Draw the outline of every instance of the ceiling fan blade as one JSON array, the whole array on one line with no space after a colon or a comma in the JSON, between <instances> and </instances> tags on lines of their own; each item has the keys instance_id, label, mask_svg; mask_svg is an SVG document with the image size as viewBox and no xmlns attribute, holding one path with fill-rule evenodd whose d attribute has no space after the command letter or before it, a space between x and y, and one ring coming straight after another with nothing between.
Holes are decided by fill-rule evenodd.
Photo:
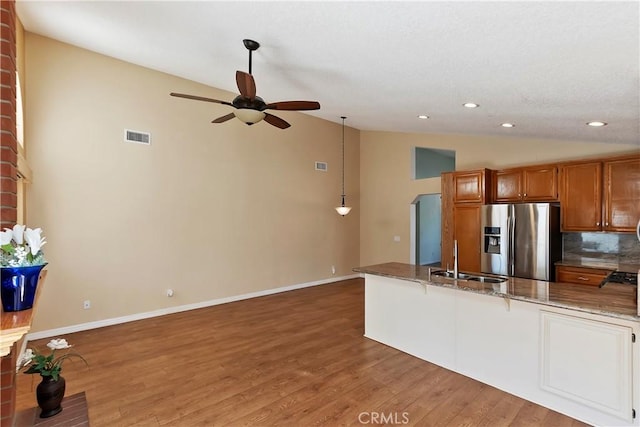
<instances>
[{"instance_id":1,"label":"ceiling fan blade","mask_svg":"<svg viewBox=\"0 0 640 427\"><path fill-rule=\"evenodd\" d=\"M236 73L236 80L239 91L242 96L251 100L255 99L256 93L256 88L255 81L252 75L238 70Z\"/></svg>"},{"instance_id":2,"label":"ceiling fan blade","mask_svg":"<svg viewBox=\"0 0 640 427\"><path fill-rule=\"evenodd\" d=\"M175 97L179 97L189 99L203 101L217 103L232 106L234 105L230 102L218 100L210 98L203 97L192 95L177 93L173 93L173 91L170 95Z\"/></svg>"},{"instance_id":3,"label":"ceiling fan blade","mask_svg":"<svg viewBox=\"0 0 640 427\"><path fill-rule=\"evenodd\" d=\"M280 102L271 103L266 105L265 109L284 110L315 110L320 109L320 104L315 101L284 101Z\"/></svg>"},{"instance_id":4,"label":"ceiling fan blade","mask_svg":"<svg viewBox=\"0 0 640 427\"><path fill-rule=\"evenodd\" d=\"M212 121L212 123L222 123L227 121L235 117L236 117L234 113L229 113L229 114L219 117Z\"/></svg>"},{"instance_id":5,"label":"ceiling fan blade","mask_svg":"<svg viewBox=\"0 0 640 427\"><path fill-rule=\"evenodd\" d=\"M268 113L265 113L265 117L264 120L272 125L277 127L281 129L285 129L291 126L290 125L290 124L284 120L276 116L272 115Z\"/></svg>"}]
</instances>

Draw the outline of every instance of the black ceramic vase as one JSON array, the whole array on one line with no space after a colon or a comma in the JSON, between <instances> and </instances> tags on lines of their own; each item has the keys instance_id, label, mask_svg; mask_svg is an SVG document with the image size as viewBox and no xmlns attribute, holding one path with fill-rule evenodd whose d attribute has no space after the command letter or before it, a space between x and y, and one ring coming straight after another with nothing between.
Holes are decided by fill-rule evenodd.
<instances>
[{"instance_id":1,"label":"black ceramic vase","mask_svg":"<svg viewBox=\"0 0 640 427\"><path fill-rule=\"evenodd\" d=\"M64 396L66 384L65 379L60 375L56 381L50 376L42 376L42 381L37 387L36 394L38 405L42 411L39 418L47 418L55 415L62 411L61 403Z\"/></svg>"}]
</instances>

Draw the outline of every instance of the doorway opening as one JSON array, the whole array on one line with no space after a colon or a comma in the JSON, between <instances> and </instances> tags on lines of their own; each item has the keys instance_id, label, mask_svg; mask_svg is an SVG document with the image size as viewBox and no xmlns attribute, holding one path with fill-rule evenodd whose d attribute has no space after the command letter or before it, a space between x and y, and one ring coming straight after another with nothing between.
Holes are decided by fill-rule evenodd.
<instances>
[{"instance_id":1,"label":"doorway opening","mask_svg":"<svg viewBox=\"0 0 640 427\"><path fill-rule=\"evenodd\" d=\"M440 266L441 260L441 193L427 194L417 196L411 204L411 240L412 244L411 259L411 264L422 265L429 265Z\"/></svg>"}]
</instances>

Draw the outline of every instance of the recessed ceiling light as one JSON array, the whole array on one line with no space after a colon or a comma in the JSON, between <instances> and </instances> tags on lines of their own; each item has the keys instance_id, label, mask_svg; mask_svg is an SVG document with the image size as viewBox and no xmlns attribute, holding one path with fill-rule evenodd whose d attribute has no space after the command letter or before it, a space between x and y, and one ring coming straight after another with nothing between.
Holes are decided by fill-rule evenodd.
<instances>
[{"instance_id":1,"label":"recessed ceiling light","mask_svg":"<svg viewBox=\"0 0 640 427\"><path fill-rule=\"evenodd\" d=\"M587 125L594 127L599 127L606 126L607 124L606 122L596 121L591 121L593 122L588 122Z\"/></svg>"},{"instance_id":2,"label":"recessed ceiling light","mask_svg":"<svg viewBox=\"0 0 640 427\"><path fill-rule=\"evenodd\" d=\"M511 128L515 127L515 124L509 123L502 123L501 126L507 128Z\"/></svg>"},{"instance_id":3,"label":"recessed ceiling light","mask_svg":"<svg viewBox=\"0 0 640 427\"><path fill-rule=\"evenodd\" d=\"M467 108L475 108L479 107L479 104L474 103L470 102L468 102L462 105Z\"/></svg>"},{"instance_id":4,"label":"recessed ceiling light","mask_svg":"<svg viewBox=\"0 0 640 427\"><path fill-rule=\"evenodd\" d=\"M418 115L417 117L420 119L429 119L429 116L427 115Z\"/></svg>"}]
</instances>

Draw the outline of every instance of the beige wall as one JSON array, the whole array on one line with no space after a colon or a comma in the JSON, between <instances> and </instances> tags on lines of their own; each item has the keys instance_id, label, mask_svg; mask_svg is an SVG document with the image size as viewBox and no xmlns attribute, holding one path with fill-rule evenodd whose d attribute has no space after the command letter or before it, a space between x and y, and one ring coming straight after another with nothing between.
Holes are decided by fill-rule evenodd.
<instances>
[{"instance_id":1,"label":"beige wall","mask_svg":"<svg viewBox=\"0 0 640 427\"><path fill-rule=\"evenodd\" d=\"M501 168L562 160L576 159L603 154L638 152L638 146L614 144L577 142L455 135L428 135L362 131L360 139L360 206L361 210L360 223L360 265L367 265L390 261L409 262L411 250L410 243L410 205L417 195L423 194L440 193L440 178L413 180L411 174L412 148L416 146L456 151L456 171L480 168ZM394 241L394 236L400 236L400 242Z\"/></svg>"},{"instance_id":2,"label":"beige wall","mask_svg":"<svg viewBox=\"0 0 640 427\"><path fill-rule=\"evenodd\" d=\"M26 32L26 133L29 161L35 175L28 194L28 225L42 227L48 242L45 248L50 270L35 320L34 332L198 302L331 278L331 266L336 265L336 276L350 275L359 262L359 131L346 129L346 192L354 211L344 219L334 212L340 196L341 125L295 112L277 112L293 126L283 131L263 122L249 127L236 120L215 126L209 121L230 111L230 107L169 97L173 91L230 100L236 95L110 58ZM123 128L152 132L151 147L123 142ZM315 160L329 163L327 173L314 171ZM91 300L92 309L83 311L83 300ZM176 290L173 299L165 296L167 287Z\"/></svg>"},{"instance_id":3,"label":"beige wall","mask_svg":"<svg viewBox=\"0 0 640 427\"><path fill-rule=\"evenodd\" d=\"M29 225L43 227L48 243L45 247L50 271L37 314L34 332L329 278L331 265L337 266L336 276L349 275L353 266L392 261L409 262L409 205L418 194L440 193L440 179L411 180L411 151L414 146L456 150L456 169L496 168L633 151L634 146L558 141L452 135L426 135L346 130L346 193L354 211L343 219L333 212L340 193L340 125L295 112L277 113L293 124L285 132L262 123L249 127L235 120L216 126L208 122L229 111L229 107L168 97L171 90L230 100L236 95L133 65L26 32L26 136L34 181L29 190ZM152 132L152 147L123 143L123 128ZM312 170L316 160L329 162L327 174ZM81 309L85 298L93 301L91 310ZM176 290L174 299L165 297L167 287Z\"/></svg>"}]
</instances>

